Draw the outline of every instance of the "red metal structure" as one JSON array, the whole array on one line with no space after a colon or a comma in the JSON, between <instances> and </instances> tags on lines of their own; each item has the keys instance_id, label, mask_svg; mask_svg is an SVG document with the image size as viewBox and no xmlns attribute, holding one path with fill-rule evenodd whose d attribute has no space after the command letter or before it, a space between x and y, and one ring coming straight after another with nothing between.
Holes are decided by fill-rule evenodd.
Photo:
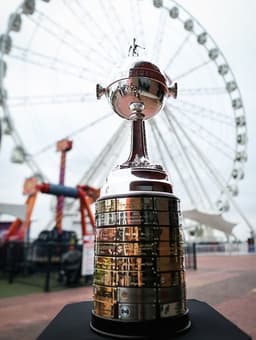
<instances>
[{"instance_id":1,"label":"red metal structure","mask_svg":"<svg viewBox=\"0 0 256 340\"><path fill-rule=\"evenodd\" d=\"M57 151L60 151L61 153L60 171L59 176L59 185L64 185L65 178L66 158L66 153L72 149L72 141L67 139L63 139L57 142ZM63 215L64 199L65 199L63 195L57 196L56 220L56 227L59 233L63 232L62 231L62 221Z\"/></svg>"},{"instance_id":2,"label":"red metal structure","mask_svg":"<svg viewBox=\"0 0 256 340\"><path fill-rule=\"evenodd\" d=\"M35 177L25 179L23 190L23 194L28 196L26 202L27 209L26 212L26 216L24 220L17 218L10 226L4 238L4 242L9 241L14 239L24 241L27 232L30 226L32 213L34 208L37 196L39 192L52 195L59 197L69 197L79 199L80 203L81 224L81 228L82 238L88 234L87 229L86 216L88 216L91 225L94 231L95 226L95 222L93 213L90 206L99 196L99 192L100 190L86 185L82 186L77 186L76 188L59 185L44 183L38 184Z\"/></svg>"},{"instance_id":3,"label":"red metal structure","mask_svg":"<svg viewBox=\"0 0 256 340\"><path fill-rule=\"evenodd\" d=\"M81 225L82 233L83 238L87 234L86 219L86 215L88 216L92 227L95 228L95 223L94 216L90 207L91 204L96 201L99 196L100 190L94 188L87 185L80 185L75 188L62 185L56 185L48 183L43 183L36 185L36 189L42 193L53 195L58 197L65 197L76 198L80 200Z\"/></svg>"},{"instance_id":4,"label":"red metal structure","mask_svg":"<svg viewBox=\"0 0 256 340\"><path fill-rule=\"evenodd\" d=\"M31 222L31 218L33 210L36 200L37 196L36 183L37 182L36 178L32 177L25 180L23 188L23 194L28 196L26 200L26 215L24 220L19 219L21 218L16 218L10 226L4 238L4 241L19 240L24 241L28 229L29 229Z\"/></svg>"},{"instance_id":5,"label":"red metal structure","mask_svg":"<svg viewBox=\"0 0 256 340\"><path fill-rule=\"evenodd\" d=\"M64 202L65 197L69 197L79 199L80 203L81 224L82 238L88 235L87 229L86 216L88 217L93 230L95 227L95 223L93 214L91 210L90 205L98 198L100 190L86 185L78 185L76 188L64 186L65 179L66 157L66 153L72 149L72 141L67 139L63 139L57 142L57 151L61 152L61 156L59 178L59 184L42 183L38 185L36 177L27 178L24 183L23 194L28 196L26 202L26 215L23 221L18 217L9 227L4 237L4 241L9 241L15 239L24 241L27 232L30 226L32 213L36 200L38 192L49 194L57 197L56 215L55 224L58 234L62 234L62 226Z\"/></svg>"}]
</instances>

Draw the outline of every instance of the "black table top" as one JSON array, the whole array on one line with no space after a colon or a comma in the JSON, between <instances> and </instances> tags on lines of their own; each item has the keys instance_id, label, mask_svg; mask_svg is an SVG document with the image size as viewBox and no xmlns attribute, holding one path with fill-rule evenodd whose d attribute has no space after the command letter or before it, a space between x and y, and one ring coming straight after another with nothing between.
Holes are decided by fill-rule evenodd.
<instances>
[{"instance_id":1,"label":"black table top","mask_svg":"<svg viewBox=\"0 0 256 340\"><path fill-rule=\"evenodd\" d=\"M185 340L253 340L250 336L244 332L209 305L204 302L192 299L189 299L188 303L190 319L192 324L189 330L179 335L173 336L167 334L163 339L162 335L160 340L176 339ZM36 340L105 340L103 339L110 340L111 338L96 333L90 328L90 324L92 305L91 301L70 304L66 305L39 336Z\"/></svg>"}]
</instances>

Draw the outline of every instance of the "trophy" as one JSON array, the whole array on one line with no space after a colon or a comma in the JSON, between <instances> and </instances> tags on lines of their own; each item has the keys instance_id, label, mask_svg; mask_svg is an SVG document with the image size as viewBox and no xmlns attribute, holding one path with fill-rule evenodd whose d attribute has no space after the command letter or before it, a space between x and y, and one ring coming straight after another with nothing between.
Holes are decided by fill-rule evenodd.
<instances>
[{"instance_id":1,"label":"trophy","mask_svg":"<svg viewBox=\"0 0 256 340\"><path fill-rule=\"evenodd\" d=\"M177 96L177 84L168 87L167 79L156 65L150 62L136 59L126 71L126 75L113 82L105 88L98 84L96 90L98 99L105 95L113 110L121 117L131 121L131 150L127 161L115 167L107 178L96 203L95 214L96 225L94 271L93 288L93 307L90 326L95 332L112 337L128 339L137 338L147 338L164 334L174 334L187 330L190 326L189 312L186 303L186 290L184 274L184 264L183 241L180 217L180 200L172 193L172 186L162 166L150 162L147 151L145 128L145 121L160 112L167 98Z\"/></svg>"}]
</instances>

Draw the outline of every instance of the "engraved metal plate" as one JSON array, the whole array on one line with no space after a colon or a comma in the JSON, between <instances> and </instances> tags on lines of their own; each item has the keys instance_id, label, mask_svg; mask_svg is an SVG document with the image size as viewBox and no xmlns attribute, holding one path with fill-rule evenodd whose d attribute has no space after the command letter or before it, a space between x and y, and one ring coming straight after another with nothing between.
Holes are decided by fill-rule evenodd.
<instances>
[{"instance_id":1,"label":"engraved metal plate","mask_svg":"<svg viewBox=\"0 0 256 340\"><path fill-rule=\"evenodd\" d=\"M106 212L115 212L116 210L116 199L107 199L105 200L101 200L97 202L96 201L95 209L96 215L97 213Z\"/></svg>"},{"instance_id":2,"label":"engraved metal plate","mask_svg":"<svg viewBox=\"0 0 256 340\"><path fill-rule=\"evenodd\" d=\"M94 285L93 290L93 295L95 300L100 301L106 303L113 304L115 301L116 303L117 295L117 288L102 286Z\"/></svg>"},{"instance_id":3,"label":"engraved metal plate","mask_svg":"<svg viewBox=\"0 0 256 340\"><path fill-rule=\"evenodd\" d=\"M157 293L156 295L157 289L155 288L130 288L122 287L124 288L119 287L118 289L117 287L117 293L118 301L121 303L155 303L157 298Z\"/></svg>"},{"instance_id":4,"label":"engraved metal plate","mask_svg":"<svg viewBox=\"0 0 256 340\"><path fill-rule=\"evenodd\" d=\"M117 211L121 211L123 210L127 211L132 210L154 210L153 199L152 197L128 197L126 198L118 198L117 200L116 207Z\"/></svg>"},{"instance_id":5,"label":"engraved metal plate","mask_svg":"<svg viewBox=\"0 0 256 340\"><path fill-rule=\"evenodd\" d=\"M140 256L144 255L145 256L156 255L158 254L158 250L154 244L148 243L141 243L137 242L131 243L107 243L99 242L95 244L95 255L104 256L102 255L109 256Z\"/></svg>"},{"instance_id":6,"label":"engraved metal plate","mask_svg":"<svg viewBox=\"0 0 256 340\"><path fill-rule=\"evenodd\" d=\"M184 257L180 256L168 256L164 257L157 257L156 264L156 270L160 272L165 271L173 271L184 270Z\"/></svg>"},{"instance_id":7,"label":"engraved metal plate","mask_svg":"<svg viewBox=\"0 0 256 340\"><path fill-rule=\"evenodd\" d=\"M155 319L156 317L156 306L153 304L136 304L126 303L124 304L122 303L118 305L118 318L120 319L129 321L134 320L146 320Z\"/></svg>"},{"instance_id":8,"label":"engraved metal plate","mask_svg":"<svg viewBox=\"0 0 256 340\"><path fill-rule=\"evenodd\" d=\"M160 287L168 287L180 285L184 285L185 282L184 273L183 271L179 271L175 272L174 271L172 272L164 272L160 273Z\"/></svg>"},{"instance_id":9,"label":"engraved metal plate","mask_svg":"<svg viewBox=\"0 0 256 340\"><path fill-rule=\"evenodd\" d=\"M157 240L164 241L168 241L168 240L172 243L183 243L183 235L180 228L172 228L168 226L160 226L152 225L145 226L139 225L141 226L126 226L106 227L96 228L96 241L104 241L108 242L119 241L145 241L151 242Z\"/></svg>"},{"instance_id":10,"label":"engraved metal plate","mask_svg":"<svg viewBox=\"0 0 256 340\"><path fill-rule=\"evenodd\" d=\"M154 206L155 210L162 211L169 211L170 200L168 198L160 197L155 197L154 200Z\"/></svg>"},{"instance_id":11,"label":"engraved metal plate","mask_svg":"<svg viewBox=\"0 0 256 340\"><path fill-rule=\"evenodd\" d=\"M176 212L161 211L147 210L124 210L126 211L110 212L106 212L96 213L95 218L97 227L101 227L116 225L154 225L169 226L173 228L180 226L180 215Z\"/></svg>"},{"instance_id":12,"label":"engraved metal plate","mask_svg":"<svg viewBox=\"0 0 256 340\"><path fill-rule=\"evenodd\" d=\"M175 302L179 301L185 297L185 287L183 286L173 286L171 287L167 287L169 288L163 287L159 288L158 296L158 300L160 303Z\"/></svg>"},{"instance_id":13,"label":"engraved metal plate","mask_svg":"<svg viewBox=\"0 0 256 340\"><path fill-rule=\"evenodd\" d=\"M151 241L158 240L160 236L159 234L160 232L158 228L156 228L149 226L117 226L119 227L114 227L100 228L96 229L96 241L118 241Z\"/></svg>"},{"instance_id":14,"label":"engraved metal plate","mask_svg":"<svg viewBox=\"0 0 256 340\"><path fill-rule=\"evenodd\" d=\"M156 261L150 257L118 257L95 256L95 269L112 270L126 271L131 270L131 271L142 270L146 270L146 268L153 268L155 267L155 263Z\"/></svg>"},{"instance_id":15,"label":"engraved metal plate","mask_svg":"<svg viewBox=\"0 0 256 340\"><path fill-rule=\"evenodd\" d=\"M162 317L162 318L175 316L183 314L185 311L185 305L182 300L177 302L162 304L160 306L160 317Z\"/></svg>"},{"instance_id":16,"label":"engraved metal plate","mask_svg":"<svg viewBox=\"0 0 256 340\"><path fill-rule=\"evenodd\" d=\"M115 317L114 310L114 305L111 304L107 302L105 302L94 300L93 305L93 310L95 314L100 316L103 317L109 318L113 318Z\"/></svg>"},{"instance_id":17,"label":"engraved metal plate","mask_svg":"<svg viewBox=\"0 0 256 340\"><path fill-rule=\"evenodd\" d=\"M100 270L96 269L94 273L94 283L97 285L103 285L115 287L119 286L120 287L153 287L157 286L157 281L156 283L155 275L152 270L146 271L116 271Z\"/></svg>"},{"instance_id":18,"label":"engraved metal plate","mask_svg":"<svg viewBox=\"0 0 256 340\"><path fill-rule=\"evenodd\" d=\"M162 242L142 243L136 242L130 243L126 242L120 243L115 243L97 242L95 245L95 255L104 256L146 256L172 256L170 255L178 256L182 256L184 251L182 246L178 244L169 244L169 242Z\"/></svg>"}]
</instances>

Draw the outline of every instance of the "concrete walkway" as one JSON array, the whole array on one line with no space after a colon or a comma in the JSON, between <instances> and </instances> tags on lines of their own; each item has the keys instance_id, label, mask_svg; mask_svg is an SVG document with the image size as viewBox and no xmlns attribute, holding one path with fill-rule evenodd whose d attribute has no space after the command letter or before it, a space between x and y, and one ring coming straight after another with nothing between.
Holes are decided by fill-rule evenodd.
<instances>
[{"instance_id":1,"label":"concrete walkway","mask_svg":"<svg viewBox=\"0 0 256 340\"><path fill-rule=\"evenodd\" d=\"M198 271L186 270L186 281L188 298L197 299L208 303L243 330L252 336L253 340L256 340L256 255L233 255L229 256L221 255L198 255ZM42 331L52 319L66 304L76 302L91 300L92 294L91 286L90 287L74 288L52 293L40 293L28 295L21 297L4 298L0 299L0 340L35 340Z\"/></svg>"}]
</instances>

